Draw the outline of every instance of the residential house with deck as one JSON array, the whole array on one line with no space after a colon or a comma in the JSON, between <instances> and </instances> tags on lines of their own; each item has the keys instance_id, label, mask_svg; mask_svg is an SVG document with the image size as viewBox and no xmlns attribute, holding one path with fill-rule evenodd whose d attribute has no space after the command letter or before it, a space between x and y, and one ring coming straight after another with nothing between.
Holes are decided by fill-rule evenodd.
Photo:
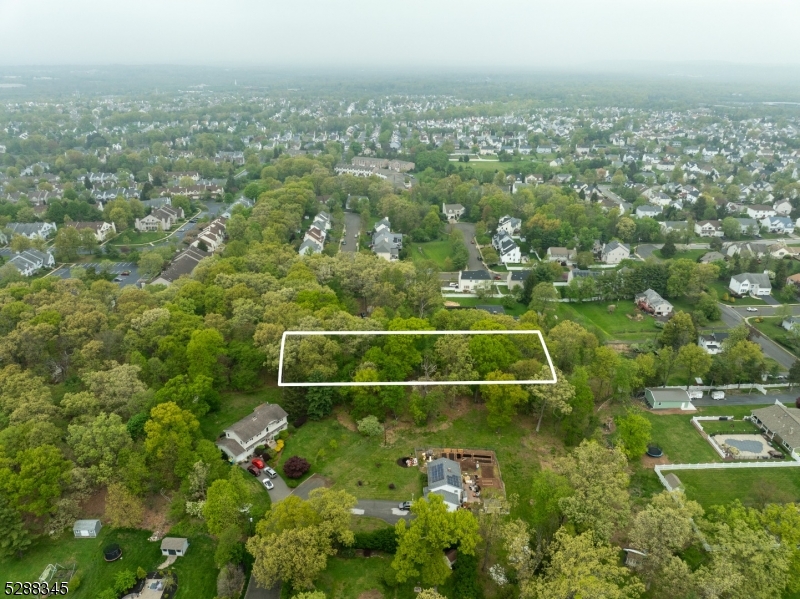
<instances>
[{"instance_id":1,"label":"residential house with deck","mask_svg":"<svg viewBox=\"0 0 800 599\"><path fill-rule=\"evenodd\" d=\"M698 338L698 346L705 350L709 355L716 355L722 352L722 343L728 338L729 334L724 332L714 332L710 333L700 334Z\"/></svg>"},{"instance_id":2,"label":"residential house with deck","mask_svg":"<svg viewBox=\"0 0 800 599\"><path fill-rule=\"evenodd\" d=\"M460 204L450 204L442 203L442 211L445 216L449 222L458 222L464 214L466 210L464 206Z\"/></svg>"},{"instance_id":3,"label":"residential house with deck","mask_svg":"<svg viewBox=\"0 0 800 599\"><path fill-rule=\"evenodd\" d=\"M783 447L794 459L798 459L798 450L800 446L800 409L785 406L777 400L773 406L751 410L751 421L762 430L767 438Z\"/></svg>"},{"instance_id":4,"label":"residential house with deck","mask_svg":"<svg viewBox=\"0 0 800 599\"><path fill-rule=\"evenodd\" d=\"M489 272L485 270L476 270L472 271L459 271L458 290L461 292L475 293L478 289L489 289L491 286L492 278Z\"/></svg>"},{"instance_id":5,"label":"residential house with deck","mask_svg":"<svg viewBox=\"0 0 800 599\"><path fill-rule=\"evenodd\" d=\"M657 316L667 316L673 312L673 305L663 298L658 293L651 289L648 289L644 292L636 295L634 299L637 306L647 312Z\"/></svg>"},{"instance_id":6,"label":"residential house with deck","mask_svg":"<svg viewBox=\"0 0 800 599\"><path fill-rule=\"evenodd\" d=\"M564 247L549 247L546 252L546 259L550 262L557 262L566 265L574 264L577 254L576 250L571 250Z\"/></svg>"},{"instance_id":7,"label":"residential house with deck","mask_svg":"<svg viewBox=\"0 0 800 599\"><path fill-rule=\"evenodd\" d=\"M80 231L87 230L91 231L98 242L102 243L111 237L116 234L116 226L114 222L94 221L75 221L77 222L65 223L64 226L75 228Z\"/></svg>"},{"instance_id":8,"label":"residential house with deck","mask_svg":"<svg viewBox=\"0 0 800 599\"><path fill-rule=\"evenodd\" d=\"M631 253L629 246L617 241L613 241L604 245L600 254L600 258L603 263L610 264L619 264L624 260L629 258Z\"/></svg>"},{"instance_id":9,"label":"residential house with deck","mask_svg":"<svg viewBox=\"0 0 800 599\"><path fill-rule=\"evenodd\" d=\"M701 237L723 237L724 235L721 222L718 220L705 220L696 222L694 226L694 232Z\"/></svg>"},{"instance_id":10,"label":"residential house with deck","mask_svg":"<svg viewBox=\"0 0 800 599\"><path fill-rule=\"evenodd\" d=\"M217 439L216 444L229 458L232 462L237 463L249 459L258 445L266 445L274 440L280 432L287 428L287 412L277 404L264 403L256 407L253 413L223 430L223 434Z\"/></svg>"},{"instance_id":11,"label":"residential house with deck","mask_svg":"<svg viewBox=\"0 0 800 599\"><path fill-rule=\"evenodd\" d=\"M505 232L507 235L511 236L519 234L522 223L521 219L516 218L506 214L505 216L501 217L498 223L497 229L497 233Z\"/></svg>"},{"instance_id":12,"label":"residential house with deck","mask_svg":"<svg viewBox=\"0 0 800 599\"><path fill-rule=\"evenodd\" d=\"M516 264L521 262L521 250L510 236L504 232L501 232L493 236L492 241L492 246L497 250L500 260L504 264Z\"/></svg>"}]
</instances>

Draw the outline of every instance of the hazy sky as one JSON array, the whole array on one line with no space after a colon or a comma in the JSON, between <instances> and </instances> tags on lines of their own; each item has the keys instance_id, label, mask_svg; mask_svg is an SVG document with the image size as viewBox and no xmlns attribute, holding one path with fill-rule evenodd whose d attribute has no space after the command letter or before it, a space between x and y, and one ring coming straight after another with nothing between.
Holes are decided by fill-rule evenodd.
<instances>
[{"instance_id":1,"label":"hazy sky","mask_svg":"<svg viewBox=\"0 0 800 599\"><path fill-rule=\"evenodd\" d=\"M696 61L783 65L800 63L800 0L383 0L33 0L0 0L0 65L109 64L290 65L477 67L543 68L574 67L601 68L610 62L645 61L673 62Z\"/></svg>"}]
</instances>

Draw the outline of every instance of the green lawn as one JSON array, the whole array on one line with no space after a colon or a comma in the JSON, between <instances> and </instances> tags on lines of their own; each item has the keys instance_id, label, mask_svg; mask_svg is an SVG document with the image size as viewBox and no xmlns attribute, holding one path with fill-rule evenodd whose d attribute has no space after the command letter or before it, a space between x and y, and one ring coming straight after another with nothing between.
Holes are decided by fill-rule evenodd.
<instances>
[{"instance_id":1,"label":"green lawn","mask_svg":"<svg viewBox=\"0 0 800 599\"><path fill-rule=\"evenodd\" d=\"M75 539L69 531L56 539L40 538L20 561L15 559L0 561L0 584L10 581L36 581L46 566L52 563L64 566L77 565L77 575L81 578L80 586L69 593L70 597L91 599L113 584L114 577L118 572L128 569L134 571L139 567L152 572L163 560L159 543L147 541L150 531L134 530L112 530L108 527L103 529L97 539ZM178 558L174 567L180 581L176 599L210 598L215 595L217 570L213 563L213 541L205 535L194 535L189 537L190 547L185 557ZM110 543L118 543L123 551L123 559L110 563L104 562L102 549Z\"/></svg>"},{"instance_id":2,"label":"green lawn","mask_svg":"<svg viewBox=\"0 0 800 599\"><path fill-rule=\"evenodd\" d=\"M412 599L417 595L412 591L416 583L411 581L393 588L387 587L383 582L383 574L390 566L393 556L389 555L374 555L369 558L357 557L350 558L334 557L329 559L326 569L315 583L316 589L325 592L327 599L356 599L366 591L377 590L387 599Z\"/></svg>"},{"instance_id":3,"label":"green lawn","mask_svg":"<svg viewBox=\"0 0 800 599\"><path fill-rule=\"evenodd\" d=\"M476 298L453 298L447 297L446 301L454 301L463 306L468 307L472 307L480 305L502 305L502 300L499 298L488 298L484 299ZM527 307L523 304L516 302L512 308L504 308L506 314L517 316L521 315L527 312Z\"/></svg>"},{"instance_id":4,"label":"green lawn","mask_svg":"<svg viewBox=\"0 0 800 599\"><path fill-rule=\"evenodd\" d=\"M651 437L652 441L661 447L666 458L672 463L698 463L721 462L721 459L711 446L691 424L692 415L663 415L646 412L644 414L652 424L652 430Z\"/></svg>"},{"instance_id":5,"label":"green lawn","mask_svg":"<svg viewBox=\"0 0 800 599\"><path fill-rule=\"evenodd\" d=\"M757 322L756 318L751 318L749 322L759 331L787 349L792 353L796 351L796 347L792 342L788 332L784 328L780 326L782 321L782 317L763 317L762 322Z\"/></svg>"},{"instance_id":6,"label":"green lawn","mask_svg":"<svg viewBox=\"0 0 800 599\"><path fill-rule=\"evenodd\" d=\"M688 259L696 262L701 257L707 253L712 250L699 249L695 250L678 251L671 259L675 260L680 259ZM653 251L653 255L660 259L665 259L661 253L661 249L657 249Z\"/></svg>"},{"instance_id":7,"label":"green lawn","mask_svg":"<svg viewBox=\"0 0 800 599\"><path fill-rule=\"evenodd\" d=\"M413 262L422 262L428 260L433 261L441 270L445 270L445 259L451 256L451 245L449 240L441 240L421 243L415 242L411 242L409 246L409 256Z\"/></svg>"},{"instance_id":8,"label":"green lawn","mask_svg":"<svg viewBox=\"0 0 800 599\"><path fill-rule=\"evenodd\" d=\"M738 498L746 505L758 505L771 502L795 502L800 500L800 468L777 468L773 469L753 468L744 469L720 469L681 471L674 472L683 484L688 498L696 500L705 508L719 504L726 504Z\"/></svg>"},{"instance_id":9,"label":"green lawn","mask_svg":"<svg viewBox=\"0 0 800 599\"><path fill-rule=\"evenodd\" d=\"M723 433L752 434L759 434L759 429L751 421L734 420L736 421L704 421L700 422L704 430L707 434L712 435Z\"/></svg>"},{"instance_id":10,"label":"green lawn","mask_svg":"<svg viewBox=\"0 0 800 599\"><path fill-rule=\"evenodd\" d=\"M174 230L170 231L140 232L133 230L123 232L107 243L110 245L119 246L139 244L146 244L161 240L170 235ZM122 241L123 237L127 237L128 241L126 242Z\"/></svg>"},{"instance_id":11,"label":"green lawn","mask_svg":"<svg viewBox=\"0 0 800 599\"><path fill-rule=\"evenodd\" d=\"M636 308L631 300L622 300L611 304L616 305L616 309L611 314L608 310L609 302L565 303L558 304L558 319L566 319L575 321L588 329L597 331L607 340L634 341L642 341L648 339L654 339L661 332L656 326L654 317L646 315L638 321L627 317L633 315Z\"/></svg>"}]
</instances>

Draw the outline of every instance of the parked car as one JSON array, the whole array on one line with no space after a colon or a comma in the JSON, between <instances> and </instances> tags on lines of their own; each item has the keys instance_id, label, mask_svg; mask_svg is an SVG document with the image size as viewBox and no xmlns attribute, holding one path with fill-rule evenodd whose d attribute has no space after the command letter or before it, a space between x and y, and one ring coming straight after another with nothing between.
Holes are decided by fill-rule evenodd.
<instances>
[{"instance_id":1,"label":"parked car","mask_svg":"<svg viewBox=\"0 0 800 599\"><path fill-rule=\"evenodd\" d=\"M711 398L714 400L721 400L725 399L725 395L724 391L718 390L712 390L711 393Z\"/></svg>"},{"instance_id":2,"label":"parked car","mask_svg":"<svg viewBox=\"0 0 800 599\"><path fill-rule=\"evenodd\" d=\"M123 278L119 276L118 276L114 278L114 282L122 282L123 280Z\"/></svg>"},{"instance_id":3,"label":"parked car","mask_svg":"<svg viewBox=\"0 0 800 599\"><path fill-rule=\"evenodd\" d=\"M254 466L251 465L251 466L247 468L247 471L256 477L260 476L261 473L259 469Z\"/></svg>"},{"instance_id":4,"label":"parked car","mask_svg":"<svg viewBox=\"0 0 800 599\"><path fill-rule=\"evenodd\" d=\"M752 307L747 307L746 310L748 312L757 312L758 310L758 308L754 307L750 306Z\"/></svg>"},{"instance_id":5,"label":"parked car","mask_svg":"<svg viewBox=\"0 0 800 599\"><path fill-rule=\"evenodd\" d=\"M492 278L495 280L501 280L502 277L498 275L496 275Z\"/></svg>"},{"instance_id":6,"label":"parked car","mask_svg":"<svg viewBox=\"0 0 800 599\"><path fill-rule=\"evenodd\" d=\"M458 287L458 283L452 282L450 284L449 282L449 287L456 288Z\"/></svg>"},{"instance_id":7,"label":"parked car","mask_svg":"<svg viewBox=\"0 0 800 599\"><path fill-rule=\"evenodd\" d=\"M250 461L254 466L260 469L264 469L265 465L264 461L260 458L254 458Z\"/></svg>"},{"instance_id":8,"label":"parked car","mask_svg":"<svg viewBox=\"0 0 800 599\"><path fill-rule=\"evenodd\" d=\"M266 467L262 470L271 478L276 478L277 476L277 472L270 467L268 466L264 466Z\"/></svg>"},{"instance_id":9,"label":"parked car","mask_svg":"<svg viewBox=\"0 0 800 599\"><path fill-rule=\"evenodd\" d=\"M128 276L132 273L131 272L126 270L121 273L122 276Z\"/></svg>"},{"instance_id":10,"label":"parked car","mask_svg":"<svg viewBox=\"0 0 800 599\"><path fill-rule=\"evenodd\" d=\"M404 501L399 504L399 509L402 510L407 511L411 509L412 503L411 501Z\"/></svg>"},{"instance_id":11,"label":"parked car","mask_svg":"<svg viewBox=\"0 0 800 599\"><path fill-rule=\"evenodd\" d=\"M346 241L344 239L342 242L342 245L346 245Z\"/></svg>"},{"instance_id":12,"label":"parked car","mask_svg":"<svg viewBox=\"0 0 800 599\"><path fill-rule=\"evenodd\" d=\"M274 488L274 484L272 482L269 478L263 478L262 482L267 490L271 490Z\"/></svg>"}]
</instances>

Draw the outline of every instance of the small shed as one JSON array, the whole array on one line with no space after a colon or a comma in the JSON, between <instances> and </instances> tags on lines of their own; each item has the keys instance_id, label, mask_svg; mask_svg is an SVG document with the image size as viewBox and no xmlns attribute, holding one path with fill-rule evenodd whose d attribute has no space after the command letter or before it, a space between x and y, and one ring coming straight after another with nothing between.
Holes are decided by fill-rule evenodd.
<instances>
[{"instance_id":1,"label":"small shed","mask_svg":"<svg viewBox=\"0 0 800 599\"><path fill-rule=\"evenodd\" d=\"M101 521L97 519L76 520L73 526L74 538L96 538L98 535L102 527Z\"/></svg>"},{"instance_id":2,"label":"small shed","mask_svg":"<svg viewBox=\"0 0 800 599\"><path fill-rule=\"evenodd\" d=\"M649 388L645 390L645 398L647 403L650 408L655 410L664 409L679 409L689 411L695 410L687 391L682 389Z\"/></svg>"},{"instance_id":3,"label":"small shed","mask_svg":"<svg viewBox=\"0 0 800 599\"><path fill-rule=\"evenodd\" d=\"M189 544L187 538L165 537L161 543L161 551L163 556L184 556Z\"/></svg>"}]
</instances>

